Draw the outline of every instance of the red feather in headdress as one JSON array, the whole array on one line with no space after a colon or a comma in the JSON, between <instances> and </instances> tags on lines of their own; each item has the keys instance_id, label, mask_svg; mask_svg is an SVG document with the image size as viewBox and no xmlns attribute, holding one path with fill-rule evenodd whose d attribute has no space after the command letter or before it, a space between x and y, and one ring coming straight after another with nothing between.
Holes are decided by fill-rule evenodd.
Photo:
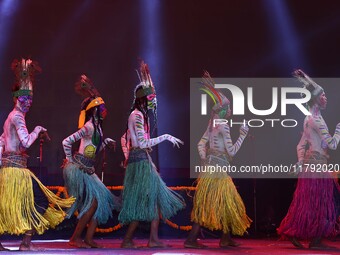
<instances>
[{"instance_id":1,"label":"red feather in headdress","mask_svg":"<svg viewBox=\"0 0 340 255\"><path fill-rule=\"evenodd\" d=\"M218 100L220 104L221 106L222 104L222 99L219 93L215 88L214 86L214 82L210 75L208 71L205 70L203 76L203 84L215 95Z\"/></svg>"},{"instance_id":2,"label":"red feather in headdress","mask_svg":"<svg viewBox=\"0 0 340 255\"><path fill-rule=\"evenodd\" d=\"M75 85L75 91L79 94L84 97L99 97L100 95L96 88L93 85L92 81L84 74L82 74L79 78Z\"/></svg>"},{"instance_id":3,"label":"red feather in headdress","mask_svg":"<svg viewBox=\"0 0 340 255\"><path fill-rule=\"evenodd\" d=\"M37 61L33 61L30 59L22 59L20 60L14 59L11 64L11 69L14 71L16 78L17 81L24 80L29 78L33 83L34 79L34 75L38 73L41 73L42 70L39 65Z\"/></svg>"},{"instance_id":4,"label":"red feather in headdress","mask_svg":"<svg viewBox=\"0 0 340 255\"><path fill-rule=\"evenodd\" d=\"M151 77L148 65L143 61L141 61L140 66L140 76L142 77L140 77L143 82L144 82L147 87L151 86L154 87Z\"/></svg>"}]
</instances>

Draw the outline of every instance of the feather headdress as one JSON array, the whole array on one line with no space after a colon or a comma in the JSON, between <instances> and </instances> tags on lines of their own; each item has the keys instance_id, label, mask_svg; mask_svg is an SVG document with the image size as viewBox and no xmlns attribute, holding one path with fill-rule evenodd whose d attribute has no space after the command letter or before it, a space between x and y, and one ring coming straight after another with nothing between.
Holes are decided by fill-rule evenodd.
<instances>
[{"instance_id":1,"label":"feather headdress","mask_svg":"<svg viewBox=\"0 0 340 255\"><path fill-rule=\"evenodd\" d=\"M19 89L13 92L13 97L17 97L25 95L29 95L32 96L33 94L33 89L34 75L41 72L42 71L38 63L38 62L27 59L22 58L21 60L14 59L11 64L11 68L15 74L16 82L19 86L18 85Z\"/></svg>"},{"instance_id":2,"label":"feather headdress","mask_svg":"<svg viewBox=\"0 0 340 255\"><path fill-rule=\"evenodd\" d=\"M86 98L87 97L95 97L100 96L99 92L97 90L94 86L91 80L84 74L82 74L79 78L77 82L75 84L75 91L82 96Z\"/></svg>"},{"instance_id":3,"label":"feather headdress","mask_svg":"<svg viewBox=\"0 0 340 255\"><path fill-rule=\"evenodd\" d=\"M84 126L86 117L86 111L94 107L96 107L102 104L106 104L102 98L90 79L84 74L82 74L79 78L77 82L75 84L75 91L82 96L85 97L81 105L81 109L78 122L78 128L80 128Z\"/></svg>"},{"instance_id":4,"label":"feather headdress","mask_svg":"<svg viewBox=\"0 0 340 255\"><path fill-rule=\"evenodd\" d=\"M140 84L138 84L135 90L135 96L136 98L140 98L146 96L157 93L155 91L154 85L152 81L151 76L148 65L143 61L141 61L139 71L137 71L140 81ZM138 89L141 85L143 89L137 91L137 87Z\"/></svg>"},{"instance_id":5,"label":"feather headdress","mask_svg":"<svg viewBox=\"0 0 340 255\"><path fill-rule=\"evenodd\" d=\"M202 84L204 87L199 89L201 90L208 94L213 101L214 102L213 111L218 111L222 109L228 109L230 104L230 102L226 96L221 92L219 90L215 89L215 83L208 71L205 70L203 74L202 80Z\"/></svg>"}]
</instances>

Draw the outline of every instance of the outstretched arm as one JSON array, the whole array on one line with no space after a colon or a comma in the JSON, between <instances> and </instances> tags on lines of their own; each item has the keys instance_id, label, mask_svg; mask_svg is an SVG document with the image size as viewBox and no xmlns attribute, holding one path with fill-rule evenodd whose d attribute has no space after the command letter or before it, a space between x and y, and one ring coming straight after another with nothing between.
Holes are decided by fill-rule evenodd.
<instances>
[{"instance_id":1,"label":"outstretched arm","mask_svg":"<svg viewBox=\"0 0 340 255\"><path fill-rule=\"evenodd\" d=\"M149 139L151 138L147 138L144 128L144 119L143 115L139 112L136 111L131 114L133 114L132 119L134 125L134 129L137 137L137 141L140 148L149 148L154 146L166 140L170 141L171 142L178 147L179 147L179 143L183 144L183 142L179 139L168 134L165 134L155 138Z\"/></svg>"},{"instance_id":2,"label":"outstretched arm","mask_svg":"<svg viewBox=\"0 0 340 255\"><path fill-rule=\"evenodd\" d=\"M23 147L28 148L30 147L37 138L40 132L42 132L46 131L46 129L40 126L36 126L34 129L30 134L27 129L25 120L23 115L21 114L15 114L13 117L13 123L15 127L20 141Z\"/></svg>"},{"instance_id":3,"label":"outstretched arm","mask_svg":"<svg viewBox=\"0 0 340 255\"><path fill-rule=\"evenodd\" d=\"M340 123L337 124L334 136L331 136L326 125L325 121L320 117L313 117L314 123L315 128L316 130L324 141L326 142L329 149L334 150L336 149L339 143L340 139Z\"/></svg>"},{"instance_id":4,"label":"outstretched arm","mask_svg":"<svg viewBox=\"0 0 340 255\"><path fill-rule=\"evenodd\" d=\"M230 133L230 129L229 125L219 125L220 130L222 134L224 140L224 144L227 151L230 156L233 157L237 153L241 146L247 134L249 129L248 126L244 126L242 125L240 129L240 135L235 144L233 144L231 138Z\"/></svg>"},{"instance_id":5,"label":"outstretched arm","mask_svg":"<svg viewBox=\"0 0 340 255\"><path fill-rule=\"evenodd\" d=\"M92 125L90 122L88 122L80 129L63 140L62 143L64 151L65 154L67 159L70 160L72 157L72 144L89 134L91 133L91 129Z\"/></svg>"}]
</instances>

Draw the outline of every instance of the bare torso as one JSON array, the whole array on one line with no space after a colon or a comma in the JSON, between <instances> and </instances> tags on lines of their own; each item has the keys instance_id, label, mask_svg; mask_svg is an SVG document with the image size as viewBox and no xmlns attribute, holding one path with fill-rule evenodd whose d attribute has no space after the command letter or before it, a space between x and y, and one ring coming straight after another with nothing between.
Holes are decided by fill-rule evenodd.
<instances>
[{"instance_id":1,"label":"bare torso","mask_svg":"<svg viewBox=\"0 0 340 255\"><path fill-rule=\"evenodd\" d=\"M212 149L218 151L222 153L226 153L232 157L237 153L241 146L246 136L249 129L248 127L241 126L240 131L240 135L236 142L233 144L230 134L230 128L228 124L216 125L215 127L211 126L210 128L210 121L207 129L198 144L198 151L200 155L201 159L205 159L207 155L207 149Z\"/></svg>"},{"instance_id":2,"label":"bare torso","mask_svg":"<svg viewBox=\"0 0 340 255\"><path fill-rule=\"evenodd\" d=\"M4 144L4 151L11 152L19 151L23 151L31 146L38 136L37 128L31 133L29 133L26 126L25 115L24 113L14 108L8 116L5 122L4 127L4 132L2 136Z\"/></svg>"}]
</instances>

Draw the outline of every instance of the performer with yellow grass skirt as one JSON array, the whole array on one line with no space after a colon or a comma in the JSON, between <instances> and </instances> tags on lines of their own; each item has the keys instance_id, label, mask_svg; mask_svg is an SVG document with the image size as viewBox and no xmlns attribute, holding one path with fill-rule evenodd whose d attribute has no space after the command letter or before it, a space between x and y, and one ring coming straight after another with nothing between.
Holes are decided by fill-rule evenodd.
<instances>
[{"instance_id":1,"label":"performer with yellow grass skirt","mask_svg":"<svg viewBox=\"0 0 340 255\"><path fill-rule=\"evenodd\" d=\"M223 233L219 244L220 247L233 246L239 245L231 239L230 234L242 236L250 226L251 222L250 218L247 216L244 204L230 176L226 173L221 173L202 173L197 180L197 190L194 197L191 219L194 223L191 231L183 246L187 248L204 248L205 246L197 241L197 239L201 226L213 230L221 230ZM214 83L208 72L205 72L203 77L204 91L211 96L215 103L212 109L212 116L206 131L198 144L198 150L202 161L205 166L228 166L231 159L239 150L249 130L248 126L241 126L240 131L240 135L235 144L232 144L229 125L225 124L212 127L212 119L222 119L230 116L231 113L229 100L220 92L214 88Z\"/></svg>"},{"instance_id":2,"label":"performer with yellow grass skirt","mask_svg":"<svg viewBox=\"0 0 340 255\"><path fill-rule=\"evenodd\" d=\"M26 126L25 115L29 110L32 103L33 90L33 77L34 73L41 70L37 63L29 59L14 60L12 64L12 68L16 75L17 82L13 86L13 97L15 105L5 122L4 127L4 132L1 136L0 141L0 160L1 164L0 175L0 234L7 233L16 235L25 234L19 248L21 250L33 250L34 248L31 242L32 235L35 233L42 234L46 230L54 227L62 221L66 215L62 209L69 207L73 204L74 198L63 199L58 197L41 183L38 179L27 167L27 156L24 151L32 145L32 144L46 129L40 126L36 126L32 133L28 133ZM5 250L4 246L0 245L0 250Z\"/></svg>"}]
</instances>

